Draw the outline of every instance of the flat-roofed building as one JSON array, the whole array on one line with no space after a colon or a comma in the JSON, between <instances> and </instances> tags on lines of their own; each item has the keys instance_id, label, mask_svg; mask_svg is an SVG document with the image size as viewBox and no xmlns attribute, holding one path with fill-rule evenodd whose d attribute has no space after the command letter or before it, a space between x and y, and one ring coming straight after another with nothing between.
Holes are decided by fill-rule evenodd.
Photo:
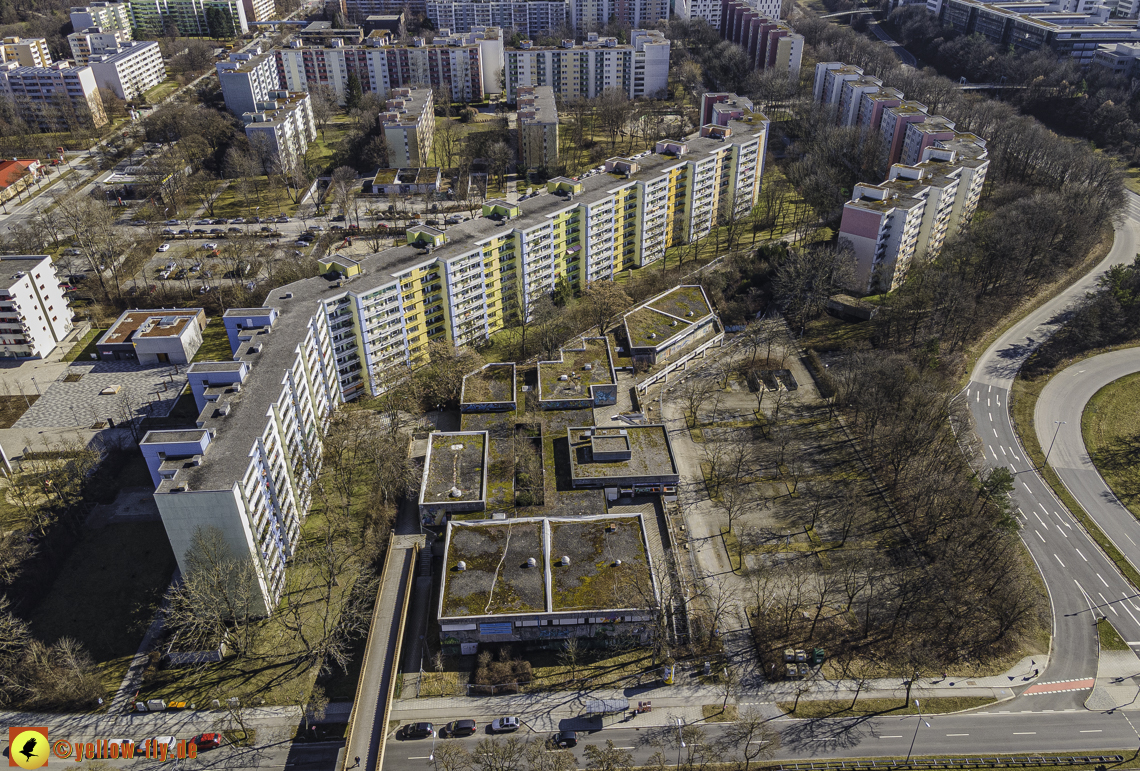
<instances>
[{"instance_id":1,"label":"flat-roofed building","mask_svg":"<svg viewBox=\"0 0 1140 771\"><path fill-rule=\"evenodd\" d=\"M256 111L258 104L268 101L271 93L280 90L276 61L273 54L257 54L240 52L231 54L227 60L216 64L216 68L227 109L237 115Z\"/></svg>"},{"instance_id":2,"label":"flat-roofed building","mask_svg":"<svg viewBox=\"0 0 1140 771\"><path fill-rule=\"evenodd\" d=\"M109 89L122 99L129 101L136 99L165 80L166 73L160 48L156 41L128 41L115 48L108 48L90 56L89 62L98 87Z\"/></svg>"},{"instance_id":3,"label":"flat-roofed building","mask_svg":"<svg viewBox=\"0 0 1140 771\"><path fill-rule=\"evenodd\" d=\"M496 642L519 642L529 647L562 646L567 638L579 638L592 647L607 647L631 640L643 645L652 641L661 604L645 522L641 516L602 515L567 518L517 518L510 521L448 522L445 539L444 570L437 615L441 642L447 653L473 652L468 646Z\"/></svg>"},{"instance_id":4,"label":"flat-roofed building","mask_svg":"<svg viewBox=\"0 0 1140 771\"><path fill-rule=\"evenodd\" d=\"M421 483L419 510L421 515L434 517L439 514L482 511L486 508L489 442L487 431L471 432L435 432L430 435Z\"/></svg>"},{"instance_id":5,"label":"flat-roofed building","mask_svg":"<svg viewBox=\"0 0 1140 771\"><path fill-rule=\"evenodd\" d=\"M73 58L77 65L87 65L92 54L100 54L111 49L118 49L122 44L131 40L130 31L112 30L105 31L98 27L93 27L72 33L67 37Z\"/></svg>"},{"instance_id":6,"label":"flat-roofed building","mask_svg":"<svg viewBox=\"0 0 1140 771\"><path fill-rule=\"evenodd\" d=\"M398 88L391 90L383 112L379 116L387 147L389 166L398 168L429 166L435 126L432 90L424 88L410 89Z\"/></svg>"},{"instance_id":7,"label":"flat-roofed building","mask_svg":"<svg viewBox=\"0 0 1140 771\"><path fill-rule=\"evenodd\" d=\"M64 131L77 124L101 127L108 122L93 71L89 66L72 66L68 60L43 67L24 67L15 62L0 63L0 93L11 100L18 114L24 121L45 131Z\"/></svg>"},{"instance_id":8,"label":"flat-roofed building","mask_svg":"<svg viewBox=\"0 0 1140 771\"><path fill-rule=\"evenodd\" d=\"M7 37L2 39L3 60L7 62L14 61L25 67L46 67L52 64L52 57L45 38L33 38Z\"/></svg>"},{"instance_id":9,"label":"flat-roofed building","mask_svg":"<svg viewBox=\"0 0 1140 771\"><path fill-rule=\"evenodd\" d=\"M435 24L435 29L445 29L455 32L465 32L480 26L513 29L521 35L531 38L552 35L568 26L568 4L563 0L551 1L543 0L490 0L435 0L427 2L426 16Z\"/></svg>"},{"instance_id":10,"label":"flat-roofed building","mask_svg":"<svg viewBox=\"0 0 1140 771\"><path fill-rule=\"evenodd\" d=\"M521 48L506 52L506 93L508 102L515 103L519 86L550 86L561 99L594 98L611 89L620 90L630 98L657 96L667 90L670 42L660 31L633 29L630 44L619 44L616 38L590 33L584 43L576 44L570 39L564 40L560 46L538 47L524 40Z\"/></svg>"},{"instance_id":11,"label":"flat-roofed building","mask_svg":"<svg viewBox=\"0 0 1140 771\"><path fill-rule=\"evenodd\" d=\"M257 105L257 111L242 114L246 134L252 143L287 164L292 161L303 157L310 143L316 139L316 126L309 93L270 92L270 99Z\"/></svg>"},{"instance_id":12,"label":"flat-roofed building","mask_svg":"<svg viewBox=\"0 0 1140 771\"><path fill-rule=\"evenodd\" d=\"M518 147L518 158L525 168L548 168L557 166L559 159L559 144L558 117L553 89L549 86L519 86L517 95Z\"/></svg>"},{"instance_id":13,"label":"flat-roofed building","mask_svg":"<svg viewBox=\"0 0 1140 771\"><path fill-rule=\"evenodd\" d=\"M627 497L644 493L662 493L665 486L676 486L679 480L679 472L666 427L659 425L627 425L619 427L571 427L567 429L571 480L574 487L585 488L611 488L628 489Z\"/></svg>"},{"instance_id":14,"label":"flat-roofed building","mask_svg":"<svg viewBox=\"0 0 1140 771\"><path fill-rule=\"evenodd\" d=\"M46 255L0 255L0 358L42 358L51 353L73 328L71 311L50 257Z\"/></svg>"},{"instance_id":15,"label":"flat-roofed building","mask_svg":"<svg viewBox=\"0 0 1140 771\"><path fill-rule=\"evenodd\" d=\"M94 2L84 6L70 7L70 16L73 28L75 31L98 28L106 32L119 32L125 35L124 39L131 39L132 28L129 2Z\"/></svg>"},{"instance_id":16,"label":"flat-roofed building","mask_svg":"<svg viewBox=\"0 0 1140 771\"><path fill-rule=\"evenodd\" d=\"M205 310L199 308L182 309L149 309L125 311L96 343L97 356L103 361L128 360L143 364L186 364L191 361L202 343L202 334L206 324Z\"/></svg>"}]
</instances>

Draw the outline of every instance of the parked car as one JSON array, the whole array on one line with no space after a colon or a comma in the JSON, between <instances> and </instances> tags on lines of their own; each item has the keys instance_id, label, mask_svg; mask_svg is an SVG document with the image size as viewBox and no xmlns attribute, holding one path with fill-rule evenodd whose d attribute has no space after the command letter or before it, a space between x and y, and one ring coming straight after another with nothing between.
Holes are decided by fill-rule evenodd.
<instances>
[{"instance_id":1,"label":"parked car","mask_svg":"<svg viewBox=\"0 0 1140 771\"><path fill-rule=\"evenodd\" d=\"M202 269L202 264L203 263L199 262L194 264L190 267L190 272L197 272Z\"/></svg>"},{"instance_id":2,"label":"parked car","mask_svg":"<svg viewBox=\"0 0 1140 771\"><path fill-rule=\"evenodd\" d=\"M237 217L230 220L231 225L232 224L243 224L245 220L241 217Z\"/></svg>"},{"instance_id":3,"label":"parked car","mask_svg":"<svg viewBox=\"0 0 1140 771\"><path fill-rule=\"evenodd\" d=\"M229 220L225 218L218 218L213 221L213 224L218 225L224 225L229 223Z\"/></svg>"},{"instance_id":4,"label":"parked car","mask_svg":"<svg viewBox=\"0 0 1140 771\"><path fill-rule=\"evenodd\" d=\"M345 229L343 225L336 224L332 225L331 225L330 229L332 230L341 231Z\"/></svg>"},{"instance_id":5,"label":"parked car","mask_svg":"<svg viewBox=\"0 0 1140 771\"><path fill-rule=\"evenodd\" d=\"M451 225L460 224L463 220L463 218L459 216L448 216L445 220L446 224Z\"/></svg>"},{"instance_id":6,"label":"parked car","mask_svg":"<svg viewBox=\"0 0 1140 771\"><path fill-rule=\"evenodd\" d=\"M224 229L219 227L215 227L210 229L210 234L222 234L226 231Z\"/></svg>"},{"instance_id":7,"label":"parked car","mask_svg":"<svg viewBox=\"0 0 1140 771\"><path fill-rule=\"evenodd\" d=\"M262 226L259 231L266 232L270 232L268 233L274 232L272 228L268 226Z\"/></svg>"},{"instance_id":8,"label":"parked car","mask_svg":"<svg viewBox=\"0 0 1140 771\"><path fill-rule=\"evenodd\" d=\"M185 278L187 274L187 269L180 269L174 274L173 278L176 280L181 280Z\"/></svg>"},{"instance_id":9,"label":"parked car","mask_svg":"<svg viewBox=\"0 0 1140 771\"><path fill-rule=\"evenodd\" d=\"M577 736L575 731L562 731L557 733L552 737L551 742L553 745L563 749L575 747L577 744Z\"/></svg>"},{"instance_id":10,"label":"parked car","mask_svg":"<svg viewBox=\"0 0 1140 771\"><path fill-rule=\"evenodd\" d=\"M199 751L213 749L221 746L222 742L222 735L219 733L204 733L190 739L190 742L195 744Z\"/></svg>"},{"instance_id":11,"label":"parked car","mask_svg":"<svg viewBox=\"0 0 1140 771\"><path fill-rule=\"evenodd\" d=\"M135 219L130 222L131 225L136 226L144 226L148 224L146 220L139 219Z\"/></svg>"},{"instance_id":12,"label":"parked car","mask_svg":"<svg viewBox=\"0 0 1140 771\"><path fill-rule=\"evenodd\" d=\"M157 249L158 252L165 252L169 251L170 247L170 243L162 243Z\"/></svg>"},{"instance_id":13,"label":"parked car","mask_svg":"<svg viewBox=\"0 0 1140 771\"><path fill-rule=\"evenodd\" d=\"M491 723L490 727L491 733L500 733L513 732L518 730L520 726L518 717L509 716L494 719Z\"/></svg>"},{"instance_id":14,"label":"parked car","mask_svg":"<svg viewBox=\"0 0 1140 771\"><path fill-rule=\"evenodd\" d=\"M118 747L120 757L123 756L128 748L133 748L134 744L132 740L119 738L121 739L112 739L107 741L107 747L114 746Z\"/></svg>"},{"instance_id":15,"label":"parked car","mask_svg":"<svg viewBox=\"0 0 1140 771\"><path fill-rule=\"evenodd\" d=\"M204 294L209 292L213 288L209 285L204 285L199 289L200 294Z\"/></svg>"},{"instance_id":16,"label":"parked car","mask_svg":"<svg viewBox=\"0 0 1140 771\"><path fill-rule=\"evenodd\" d=\"M466 719L464 720L458 720L447 724L441 731L441 736L448 736L453 738L471 736L476 732L476 723L474 720Z\"/></svg>"},{"instance_id":17,"label":"parked car","mask_svg":"<svg viewBox=\"0 0 1140 771\"><path fill-rule=\"evenodd\" d=\"M161 231L163 235L176 235L176 231L174 229L170 228L165 228Z\"/></svg>"},{"instance_id":18,"label":"parked car","mask_svg":"<svg viewBox=\"0 0 1140 771\"><path fill-rule=\"evenodd\" d=\"M429 722L407 724L403 729L403 737L406 739L412 739L433 737L435 733L433 724Z\"/></svg>"},{"instance_id":19,"label":"parked car","mask_svg":"<svg viewBox=\"0 0 1140 771\"><path fill-rule=\"evenodd\" d=\"M71 248L68 249L64 250L64 255L71 256L78 256L82 254L82 253L79 249Z\"/></svg>"},{"instance_id":20,"label":"parked car","mask_svg":"<svg viewBox=\"0 0 1140 771\"><path fill-rule=\"evenodd\" d=\"M324 230L323 226L319 225L314 225L310 227L310 230L315 231L322 231Z\"/></svg>"},{"instance_id":21,"label":"parked car","mask_svg":"<svg viewBox=\"0 0 1140 771\"><path fill-rule=\"evenodd\" d=\"M212 220L208 219L202 219L195 222L197 223L194 224L201 225L208 225L213 224Z\"/></svg>"},{"instance_id":22,"label":"parked car","mask_svg":"<svg viewBox=\"0 0 1140 771\"><path fill-rule=\"evenodd\" d=\"M295 246L306 247L311 246L311 242L301 239L295 242Z\"/></svg>"},{"instance_id":23,"label":"parked car","mask_svg":"<svg viewBox=\"0 0 1140 771\"><path fill-rule=\"evenodd\" d=\"M204 235L208 232L206 229L199 228L195 228L192 232L195 234L199 234Z\"/></svg>"},{"instance_id":24,"label":"parked car","mask_svg":"<svg viewBox=\"0 0 1140 771\"><path fill-rule=\"evenodd\" d=\"M177 234L180 235L188 235L192 232L188 229L180 229Z\"/></svg>"},{"instance_id":25,"label":"parked car","mask_svg":"<svg viewBox=\"0 0 1140 771\"><path fill-rule=\"evenodd\" d=\"M160 745L166 744L167 748L167 752L168 756L173 753L178 742L174 736L157 736L138 742L146 747L146 742L150 742L150 750L152 754L158 751Z\"/></svg>"},{"instance_id":26,"label":"parked car","mask_svg":"<svg viewBox=\"0 0 1140 771\"><path fill-rule=\"evenodd\" d=\"M203 245L202 249L210 251L218 249L218 243L208 242Z\"/></svg>"},{"instance_id":27,"label":"parked car","mask_svg":"<svg viewBox=\"0 0 1140 771\"><path fill-rule=\"evenodd\" d=\"M345 215L341 214L341 215L334 216L332 219L333 222L342 222L346 219Z\"/></svg>"},{"instance_id":28,"label":"parked car","mask_svg":"<svg viewBox=\"0 0 1140 771\"><path fill-rule=\"evenodd\" d=\"M176 264L172 259L165 264L165 268L168 270L173 270L176 266Z\"/></svg>"},{"instance_id":29,"label":"parked car","mask_svg":"<svg viewBox=\"0 0 1140 771\"><path fill-rule=\"evenodd\" d=\"M228 227L226 230L231 233L240 233L243 231L239 228L235 227Z\"/></svg>"},{"instance_id":30,"label":"parked car","mask_svg":"<svg viewBox=\"0 0 1140 771\"><path fill-rule=\"evenodd\" d=\"M282 216L277 217L276 222L281 223L285 223L290 222L289 217L282 215Z\"/></svg>"},{"instance_id":31,"label":"parked car","mask_svg":"<svg viewBox=\"0 0 1140 771\"><path fill-rule=\"evenodd\" d=\"M164 224L169 225L179 225L180 221L176 219L169 219L171 220L166 220Z\"/></svg>"}]
</instances>

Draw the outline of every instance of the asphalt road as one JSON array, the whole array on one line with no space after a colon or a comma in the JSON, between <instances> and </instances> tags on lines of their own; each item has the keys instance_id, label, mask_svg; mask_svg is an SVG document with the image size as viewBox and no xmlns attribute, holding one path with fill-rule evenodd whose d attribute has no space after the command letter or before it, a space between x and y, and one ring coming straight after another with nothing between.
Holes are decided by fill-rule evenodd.
<instances>
[{"instance_id":1,"label":"asphalt road","mask_svg":"<svg viewBox=\"0 0 1140 771\"><path fill-rule=\"evenodd\" d=\"M1108 715L1083 711L1036 713L986 713L925 717L920 725L918 716L865 719L805 720L777 719L770 724L781 732L781 747L776 757L787 760L881 756L906 756L914 740L914 755L952 755L992 753L1036 753L1061 744L1069 751L1105 753L1136 749L1140 736L1137 718L1120 711ZM636 764L647 764L651 755L661 749L670 763L675 763L678 751L675 728L635 729L615 727L592 733L579 732L579 745L572 750L581 766L585 765L584 747L589 744L602 745L608 740L632 753ZM480 724L480 731L470 738L399 740L389 742L385 759L385 769L432 769L432 753L441 743L457 743L474 753L478 741L488 736ZM724 727L716 723L703 725L706 743L721 739ZM516 735L525 740L548 736L523 731Z\"/></svg>"},{"instance_id":2,"label":"asphalt road","mask_svg":"<svg viewBox=\"0 0 1140 771\"><path fill-rule=\"evenodd\" d=\"M1009 387L1026 358L1065 321L1067 308L1095 285L1100 275L1112 265L1133 261L1140 239L1140 199L1129 192L1126 217L1116 231L1116 241L1108 256L1089 274L1006 331L987 350L978 361L963 396L968 402L988 467L1007 466L1015 478L1014 500L1021 516L1023 538L1047 585L1054 613L1054 636L1049 663L1037 683L1088 681L1096 675L1098 650L1093 620L1100 614L1110 617L1127 641L1140 641L1140 598L1063 506L1030 463L1015 435L1009 413ZM1051 708L1079 707L1087 696L1086 689L1022 697ZM1059 412L1079 427L1080 407L1060 405Z\"/></svg>"},{"instance_id":3,"label":"asphalt road","mask_svg":"<svg viewBox=\"0 0 1140 771\"><path fill-rule=\"evenodd\" d=\"M1109 488L1091 461L1082 437L1081 420L1085 405L1101 388L1122 377L1140 371L1140 349L1126 349L1100 355L1074 364L1054 376L1043 390L1036 405L1034 423L1043 448L1053 444L1048 461L1072 495L1134 566L1140 566L1140 523L1124 506ZM1140 638L1129 638L1129 643Z\"/></svg>"},{"instance_id":4,"label":"asphalt road","mask_svg":"<svg viewBox=\"0 0 1140 771\"><path fill-rule=\"evenodd\" d=\"M892 38L886 31L881 28L879 21L873 21L869 26L875 36L888 47L890 48L903 64L913 67L917 67L917 59L899 43Z\"/></svg>"}]
</instances>

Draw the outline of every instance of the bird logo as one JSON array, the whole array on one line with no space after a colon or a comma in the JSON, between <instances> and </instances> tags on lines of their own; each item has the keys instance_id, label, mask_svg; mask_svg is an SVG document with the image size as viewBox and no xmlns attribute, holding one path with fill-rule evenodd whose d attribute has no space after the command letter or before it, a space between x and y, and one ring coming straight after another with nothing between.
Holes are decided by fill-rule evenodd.
<instances>
[{"instance_id":1,"label":"bird logo","mask_svg":"<svg viewBox=\"0 0 1140 771\"><path fill-rule=\"evenodd\" d=\"M47 728L24 728L9 728L9 766L15 766L30 771L43 767L47 764L50 753Z\"/></svg>"}]
</instances>

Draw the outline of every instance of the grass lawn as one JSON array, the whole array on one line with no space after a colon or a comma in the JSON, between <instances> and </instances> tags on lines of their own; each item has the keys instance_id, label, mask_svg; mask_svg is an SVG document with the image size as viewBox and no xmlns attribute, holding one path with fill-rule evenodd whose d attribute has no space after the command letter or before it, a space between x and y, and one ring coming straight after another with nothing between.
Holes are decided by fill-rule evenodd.
<instances>
[{"instance_id":1,"label":"grass lawn","mask_svg":"<svg viewBox=\"0 0 1140 771\"><path fill-rule=\"evenodd\" d=\"M1085 444L1098 470L1113 491L1135 516L1140 517L1140 430L1140 373L1127 376L1105 386L1087 403L1082 418L1082 431Z\"/></svg>"},{"instance_id":2,"label":"grass lawn","mask_svg":"<svg viewBox=\"0 0 1140 771\"><path fill-rule=\"evenodd\" d=\"M989 697L945 697L920 699L921 712L914 707L913 700L905 703L899 699L859 699L852 710L850 700L829 701L801 701L796 709L792 710L793 702L780 702L776 705L783 711L798 718L820 718L885 715L896 716L921 714L925 715L956 712L980 707L996 703L996 699Z\"/></svg>"},{"instance_id":3,"label":"grass lawn","mask_svg":"<svg viewBox=\"0 0 1140 771\"><path fill-rule=\"evenodd\" d=\"M736 705L727 705L723 707L721 704L707 704L702 706L702 712L705 722L734 722L739 719L738 708Z\"/></svg>"},{"instance_id":4,"label":"grass lawn","mask_svg":"<svg viewBox=\"0 0 1140 771\"><path fill-rule=\"evenodd\" d=\"M1106 619L1097 624L1101 650L1124 651L1132 650L1126 642L1108 620Z\"/></svg>"},{"instance_id":5,"label":"grass lawn","mask_svg":"<svg viewBox=\"0 0 1140 771\"><path fill-rule=\"evenodd\" d=\"M333 160L337 148L349 132L350 127L347 116L337 116L341 119L328 123L323 131L318 131L316 140L310 144L308 156L320 165L324 173L331 173Z\"/></svg>"},{"instance_id":6,"label":"grass lawn","mask_svg":"<svg viewBox=\"0 0 1140 771\"><path fill-rule=\"evenodd\" d=\"M233 355L226 331L221 318L217 317L209 320L203 334L203 342L192 361L232 361Z\"/></svg>"},{"instance_id":7,"label":"grass lawn","mask_svg":"<svg viewBox=\"0 0 1140 771\"><path fill-rule=\"evenodd\" d=\"M0 396L0 428L10 428L39 397L39 395L18 395L14 396Z\"/></svg>"},{"instance_id":8,"label":"grass lawn","mask_svg":"<svg viewBox=\"0 0 1140 771\"><path fill-rule=\"evenodd\" d=\"M873 328L871 322L849 322L828 315L824 315L808 323L802 339L802 344L805 349L809 348L821 352L843 350L853 347L860 342L869 341Z\"/></svg>"},{"instance_id":9,"label":"grass lawn","mask_svg":"<svg viewBox=\"0 0 1140 771\"><path fill-rule=\"evenodd\" d=\"M1132 167L1126 167L1124 170L1124 184L1126 188L1135 193L1140 194L1140 168Z\"/></svg>"},{"instance_id":10,"label":"grass lawn","mask_svg":"<svg viewBox=\"0 0 1140 771\"><path fill-rule=\"evenodd\" d=\"M289 192L282 186L269 188L266 177L258 177L255 185L251 184L248 193L243 191L239 180L230 180L229 184L216 201L213 208L214 217L229 218L255 216L255 211L263 218L280 214L292 216L298 207L289 197Z\"/></svg>"},{"instance_id":11,"label":"grass lawn","mask_svg":"<svg viewBox=\"0 0 1140 771\"><path fill-rule=\"evenodd\" d=\"M74 547L44 599L30 614L31 627L37 638L51 644L65 636L80 641L100 667L105 686L110 693L119 686L131 658L136 651L174 572L175 562L163 524L159 522L112 523L102 528L89 530Z\"/></svg>"},{"instance_id":12,"label":"grass lawn","mask_svg":"<svg viewBox=\"0 0 1140 771\"><path fill-rule=\"evenodd\" d=\"M144 96L147 103L152 105L157 104L169 96L181 87L175 80L169 78L145 92Z\"/></svg>"},{"instance_id":13,"label":"grass lawn","mask_svg":"<svg viewBox=\"0 0 1140 771\"><path fill-rule=\"evenodd\" d=\"M62 357L62 361L67 362L73 362L80 358L85 361L91 361L91 355L97 352L95 345L100 336L107 331L105 328L92 328L82 339L77 342L69 352Z\"/></svg>"},{"instance_id":14,"label":"grass lawn","mask_svg":"<svg viewBox=\"0 0 1140 771\"><path fill-rule=\"evenodd\" d=\"M641 673L649 673L657 669L658 665L654 663L652 652L646 648L616 653L604 650L584 651L581 655L581 661L574 670L562 663L557 651L537 651L524 655L532 663L534 679L527 690L564 689L568 681L575 679L587 681L591 688L616 687L629 684L629 679Z\"/></svg>"}]
</instances>

